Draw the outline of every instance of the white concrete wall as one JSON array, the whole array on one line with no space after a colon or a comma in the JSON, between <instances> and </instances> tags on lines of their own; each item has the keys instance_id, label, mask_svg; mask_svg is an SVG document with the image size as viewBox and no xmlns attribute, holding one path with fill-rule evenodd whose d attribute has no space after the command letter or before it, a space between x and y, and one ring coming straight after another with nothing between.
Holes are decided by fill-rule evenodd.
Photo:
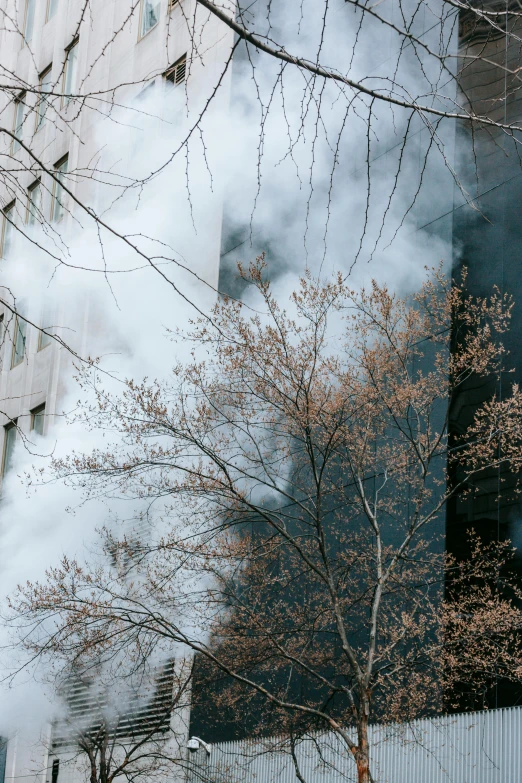
<instances>
[{"instance_id":1,"label":"white concrete wall","mask_svg":"<svg viewBox=\"0 0 522 783\"><path fill-rule=\"evenodd\" d=\"M191 53L191 43L186 21L192 17L194 0L184 0L168 14L168 0L160 0L160 23L139 41L139 12L135 12L123 31L110 43L112 32L120 28L135 0L91 0L89 12L80 29L78 81L84 91L102 91L128 84L126 88L117 92L117 101L123 104L131 102L153 78L160 85L163 71L185 52ZM38 332L28 327L26 360L11 370L11 342L0 348L0 395L5 413L10 417L22 417L19 422L22 429L30 430L29 410L45 402L47 414L55 412L71 369L71 358L54 343L38 353ZM20 37L0 31L1 64L14 72L20 82L37 85L39 73L52 63L52 76L61 90L60 76L66 50L76 31L83 0L60 0L58 10L52 19L45 23L46 0L38 0L33 37L30 47L21 45ZM79 113L71 104L65 114L78 116L67 125L55 115L35 134L35 113L26 121L24 135L36 156L50 166L68 153L70 170L87 168L102 145L103 133L103 115L109 110L110 102L101 102L94 108L85 108ZM204 63L196 56L190 65L190 78L187 85L188 99L196 102L208 94L219 76L223 61L230 51L232 37L218 20L211 19L204 24L200 44L205 53ZM196 242L201 242L207 257L203 276L213 286L217 286L221 229L221 200L217 199L204 233ZM81 351L86 349L86 338L90 330L103 328L100 312L86 298L79 306L77 296L74 303L75 324L83 320L83 327L67 337L74 348ZM87 204L103 200L103 186L86 179L71 186L76 194ZM0 97L0 123L12 129L14 121L14 106L3 93ZM44 175L43 212L48 220L50 215L53 183ZM11 13L17 14L22 27L25 0L1 0ZM22 149L11 163L4 157L3 166L17 168L18 161L30 168L30 157ZM37 323L41 322L42 302L28 303L27 315ZM35 173L26 171L15 175L22 187L28 187L35 178ZM53 316L58 324L68 324L67 302ZM18 223L24 224L26 206L17 193ZM23 251L27 257L27 240L17 237L13 253ZM0 206L6 206L13 194L0 187ZM59 228L59 233L71 231L72 217L67 216ZM86 222L80 208L67 204L80 221ZM6 152L11 141L0 135L0 147ZM219 100L227 102L227 83ZM22 285L15 293L19 299L24 293ZM27 100L34 105L37 96L29 96ZM78 314L83 309L83 319Z\"/></svg>"}]
</instances>

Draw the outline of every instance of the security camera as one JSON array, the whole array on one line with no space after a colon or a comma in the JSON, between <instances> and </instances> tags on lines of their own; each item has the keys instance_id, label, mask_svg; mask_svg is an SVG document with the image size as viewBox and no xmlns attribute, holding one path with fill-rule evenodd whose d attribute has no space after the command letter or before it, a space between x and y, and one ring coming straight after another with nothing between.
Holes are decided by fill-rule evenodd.
<instances>
[{"instance_id":1,"label":"security camera","mask_svg":"<svg viewBox=\"0 0 522 783\"><path fill-rule=\"evenodd\" d=\"M203 748L209 757L211 753L211 746L207 743L197 737L193 736L188 740L186 748L192 753L196 752L201 748Z\"/></svg>"}]
</instances>

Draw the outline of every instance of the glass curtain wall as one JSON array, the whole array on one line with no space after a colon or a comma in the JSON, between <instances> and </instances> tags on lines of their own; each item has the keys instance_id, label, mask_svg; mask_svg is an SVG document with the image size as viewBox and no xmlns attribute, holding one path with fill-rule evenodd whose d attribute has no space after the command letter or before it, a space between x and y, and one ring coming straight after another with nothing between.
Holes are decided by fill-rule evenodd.
<instances>
[{"instance_id":1,"label":"glass curtain wall","mask_svg":"<svg viewBox=\"0 0 522 783\"><path fill-rule=\"evenodd\" d=\"M520 218L520 205L522 198L522 171L518 146L520 140L494 127L472 128L462 122L457 126L456 163L458 174L476 204L474 209L459 196L456 200L453 217L455 276L466 268L468 290L475 296L490 296L494 286L513 295L515 303L510 331L503 338L509 353L500 380L470 378L463 391L451 401L451 428L454 435L462 433L473 417L476 406L494 395L500 398L510 394L512 384L522 381L522 345L519 337L522 320L522 222ZM459 21L459 79L461 91L460 102L466 109L504 123L521 123L522 107L518 71L522 63L520 6L513 0L478 2L470 3L488 13L479 18L469 10L461 10ZM448 551L463 560L469 552L469 534L473 530L487 541L510 539L522 554L522 510L520 498L515 489L516 477L506 470L489 470L450 505L447 515L446 542ZM461 709L496 708L521 704L522 689L503 682L493 685L486 694L461 693ZM522 555L516 553L515 565L522 579Z\"/></svg>"}]
</instances>

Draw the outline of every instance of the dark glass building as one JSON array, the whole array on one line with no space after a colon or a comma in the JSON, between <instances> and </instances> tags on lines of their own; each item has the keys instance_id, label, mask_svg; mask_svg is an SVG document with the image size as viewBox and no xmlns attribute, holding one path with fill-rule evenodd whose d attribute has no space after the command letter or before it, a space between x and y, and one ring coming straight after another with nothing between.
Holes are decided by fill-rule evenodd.
<instances>
[{"instance_id":1,"label":"dark glass building","mask_svg":"<svg viewBox=\"0 0 522 783\"><path fill-rule=\"evenodd\" d=\"M471 421L476 405L495 394L499 399L510 395L512 383L520 383L522 376L522 216L522 180L520 134L514 136L494 127L475 127L462 123L456 128L456 166L461 180L474 204L467 203L462 194L457 193L453 217L454 264L456 276L464 266L467 271L467 288L475 296L488 296L495 285L503 293L510 293L515 301L511 329L505 336L504 342L509 351L500 380L471 379L460 395L451 401L451 428L454 433L461 433ZM517 123L522 119L522 108L518 70L522 61L520 7L514 1L498 2L494 0L476 5L493 15L480 19L471 11L461 11L459 23L459 81L463 108L503 123ZM522 576L522 517L520 499L515 489L515 477L505 470L489 470L475 483L474 492L460 496L447 508L446 548L457 557L466 557L469 532L473 529L485 540L511 540L521 551L514 561ZM488 694L485 701L468 693L462 700L462 708L513 706L522 703L522 691L500 682Z\"/></svg>"}]
</instances>

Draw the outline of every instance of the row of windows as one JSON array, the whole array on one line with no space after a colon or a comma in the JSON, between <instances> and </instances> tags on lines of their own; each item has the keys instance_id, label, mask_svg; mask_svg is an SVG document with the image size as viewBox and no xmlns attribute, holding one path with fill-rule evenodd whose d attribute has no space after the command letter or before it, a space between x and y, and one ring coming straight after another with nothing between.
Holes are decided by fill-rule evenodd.
<instances>
[{"instance_id":1,"label":"row of windows","mask_svg":"<svg viewBox=\"0 0 522 783\"><path fill-rule=\"evenodd\" d=\"M64 194L62 186L63 179L68 170L68 156L66 155L54 164L56 178L53 182L50 216L51 221L57 222L64 216ZM40 177L28 186L25 214L25 222L30 226L43 219L43 187ZM0 258L7 258L13 240L16 211L16 198L2 210L3 216L0 239ZM186 78L187 66L187 57L186 52L163 74L165 81L170 84L175 86L184 82ZM16 100L14 133L17 138L13 142L13 152L21 148L18 139L22 139L24 119L25 93ZM39 104L37 111L37 123L43 123L45 119L45 108L47 104L42 100ZM73 60L74 66L69 71L66 67L65 75L75 73L70 78L75 80L77 57L75 53ZM72 56L72 52L76 50L78 43L78 39L69 50L68 58ZM72 90L72 80L66 89L70 94ZM50 80L51 67L46 70ZM144 95L148 88L144 89L140 95Z\"/></svg>"},{"instance_id":2,"label":"row of windows","mask_svg":"<svg viewBox=\"0 0 522 783\"><path fill-rule=\"evenodd\" d=\"M140 20L139 37L141 38L158 24L160 13L160 2L157 0L142 0L140 11ZM34 24L37 4L38 0L26 0L24 23L23 27L24 35L24 42L28 44L32 40L34 32ZM59 0L47 0L45 19L46 23L54 16L58 8ZM168 5L169 12L177 5L179 4L180 0L169 0Z\"/></svg>"},{"instance_id":3,"label":"row of windows","mask_svg":"<svg viewBox=\"0 0 522 783\"><path fill-rule=\"evenodd\" d=\"M68 169L68 156L64 156L55 164L54 169L56 179L53 180L50 214L51 221L56 222L60 221L64 215L65 209L65 202L62 184ZM28 187L25 211L25 222L29 227L44 219L43 186L40 177ZM3 219L0 240L0 257L7 258L12 247L13 243L17 211L17 202L14 198L2 211Z\"/></svg>"},{"instance_id":4,"label":"row of windows","mask_svg":"<svg viewBox=\"0 0 522 783\"><path fill-rule=\"evenodd\" d=\"M26 0L24 24L24 39L27 44L33 39L35 14L38 0ZM59 2L59 0L47 0L45 20L47 22L53 17L57 10Z\"/></svg>"},{"instance_id":5,"label":"row of windows","mask_svg":"<svg viewBox=\"0 0 522 783\"><path fill-rule=\"evenodd\" d=\"M4 427L4 442L2 460L2 478L12 468L13 458L18 432L18 420L15 419ZM32 432L43 437L45 422L45 402L30 411L31 423L30 427Z\"/></svg>"},{"instance_id":6,"label":"row of windows","mask_svg":"<svg viewBox=\"0 0 522 783\"><path fill-rule=\"evenodd\" d=\"M14 333L11 351L11 367L15 367L23 360L26 350L27 323L24 318L15 317ZM18 422L16 418L4 427L4 437L1 470L3 477L12 465L14 450L18 432ZM30 430L39 435L44 435L45 415L45 402L30 411L31 421ZM51 343L52 339L48 334L41 331L39 333L38 350L41 350ZM4 316L0 315L0 329L4 338L4 332L3 328ZM43 316L45 329L46 322L49 318L48 313L44 312Z\"/></svg>"},{"instance_id":7,"label":"row of windows","mask_svg":"<svg viewBox=\"0 0 522 783\"><path fill-rule=\"evenodd\" d=\"M76 87L79 43L78 37L65 49L62 89L62 107L67 105ZM45 96L52 90L52 63L40 73L38 83L40 96L35 108L35 132L39 131L45 124L49 102ZM59 221L64 214L62 180L68 169L67 155L55 164L56 179L53 185L51 220ZM43 214L43 192L41 179L37 179L28 187L25 223L32 226ZM28 108L26 91L19 94L15 100L12 152L16 153L21 147ZM0 257L6 258L12 245L16 214L16 198L4 208L0 242ZM158 24L160 16L160 3L153 0L141 0L139 38L143 37ZM27 321L16 316L11 357L11 368L22 362L26 351ZM11 468L18 430L17 419L4 426L4 439L1 470L2 476ZM24 23L24 41L29 44L33 37L37 0L26 0ZM186 79L186 55L182 56L164 75L167 82L177 86ZM31 430L43 436L45 417L45 403L31 410ZM58 10L59 0L47 0L45 22L49 21ZM39 336L38 351L50 344L52 338L40 331ZM180 0L168 0L169 13ZM3 314L0 318L0 328L3 332ZM53 783L56 776L53 763ZM56 762L56 774L59 767Z\"/></svg>"},{"instance_id":8,"label":"row of windows","mask_svg":"<svg viewBox=\"0 0 522 783\"><path fill-rule=\"evenodd\" d=\"M25 357L27 322L17 316L15 320L11 357L11 367L18 365ZM6 256L12 243L15 218L16 199L3 209L3 217L0 247L2 257ZM11 467L18 429L16 419L4 427L4 437L1 472L3 477ZM28 189L26 221L30 225L34 223L41 212L42 196L41 180L36 180ZM16 152L20 147L18 140L22 140L26 109L26 92L19 95L15 102L14 133L17 138L12 142L12 152ZM76 74L77 44L75 40L66 53L66 63L64 71L64 93L71 93ZM24 27L24 39L28 43L33 37L36 6L37 0L26 0ZM31 419L31 430L39 435L44 435L45 403L30 411ZM61 217L62 204L60 183L55 183L52 212L55 221ZM44 125L48 102L42 97L37 104L36 115L36 132ZM50 91L51 81L51 65L39 77L39 88L42 95ZM55 14L59 0L47 0L46 22ZM47 346L51 341L49 335L39 332L38 351ZM58 162L56 168L61 178L67 170L67 158ZM3 327L4 315L0 319L0 329L3 337ZM0 769L2 780L5 769Z\"/></svg>"},{"instance_id":9,"label":"row of windows","mask_svg":"<svg viewBox=\"0 0 522 783\"><path fill-rule=\"evenodd\" d=\"M62 106L69 104L76 85L79 39L75 39L66 51L66 57L63 77ZM13 132L14 136L11 149L13 155L21 148L26 122L27 112L30 108L27 103L27 95L25 91L20 93L14 101L14 119ZM37 132L44 126L49 102L45 97L51 90L51 79L52 65L50 65L39 75L39 89L40 97L35 108L35 131ZM164 74L167 81L173 84L178 84L186 80L186 53L170 68Z\"/></svg>"},{"instance_id":10,"label":"row of windows","mask_svg":"<svg viewBox=\"0 0 522 783\"><path fill-rule=\"evenodd\" d=\"M65 51L65 62L63 76L61 106L66 106L69 102L76 86L79 38L76 38ZM38 80L38 87L40 96L35 108L35 133L44 127L49 103L45 96L52 91L52 63L40 73ZM20 149L29 108L27 101L27 93L23 90L14 101L14 119L13 132L15 137L12 141L11 149L13 154Z\"/></svg>"},{"instance_id":11,"label":"row of windows","mask_svg":"<svg viewBox=\"0 0 522 783\"><path fill-rule=\"evenodd\" d=\"M65 50L65 58L63 72L61 108L65 107L69 102L77 84L77 74L79 43L79 39L75 38ZM40 97L36 105L35 116L35 131L37 132L44 126L49 102L45 96L52 91L52 63L39 74L38 85ZM22 91L15 100L14 122L13 131L15 137L12 142L12 154L20 149L20 143L23 139L24 126L28 107L26 91ZM144 36L158 24L160 16L160 3L155 0L142 0L140 14L140 39ZM34 28L35 9L37 0L26 0L26 6L24 28L24 39L27 43L32 39ZM46 22L54 15L58 7L59 0L47 0ZM170 12L181 0L169 0L168 8Z\"/></svg>"}]
</instances>

